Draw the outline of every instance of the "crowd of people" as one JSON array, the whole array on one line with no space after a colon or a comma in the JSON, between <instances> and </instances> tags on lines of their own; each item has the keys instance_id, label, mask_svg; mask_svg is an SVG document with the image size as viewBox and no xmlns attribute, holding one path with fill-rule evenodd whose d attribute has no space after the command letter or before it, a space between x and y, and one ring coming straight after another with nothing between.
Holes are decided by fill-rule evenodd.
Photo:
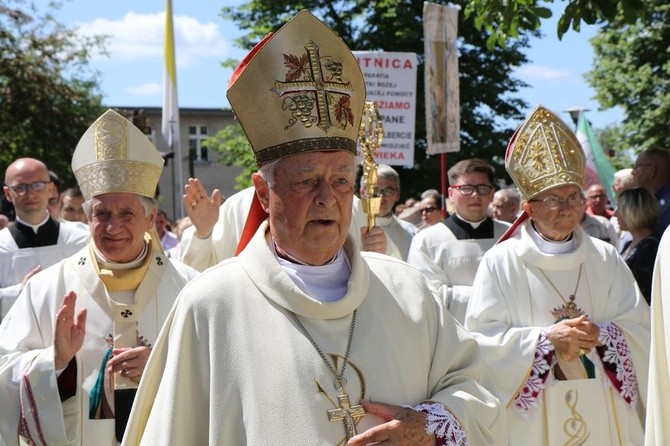
<instances>
[{"instance_id":1,"label":"crowd of people","mask_svg":"<svg viewBox=\"0 0 670 446\"><path fill-rule=\"evenodd\" d=\"M491 163L473 157L450 167L446 197L433 188L404 201L398 171L379 164L374 189L357 187L356 146L365 98L365 82L354 56L339 37L307 11L302 11L275 33L265 38L236 69L228 89L228 99L245 133L258 166L250 187L224 199L219 190L208 191L197 178L190 178L184 188L185 217L173 223L154 199L164 160L144 134L124 117L109 109L90 125L75 148L71 165L77 184L62 191L58 176L39 160L21 157L6 167L3 191L9 209L0 221L0 445L39 444L91 445L97 442L128 445L245 444L551 445L556 444L661 445L670 440L670 420L663 405L670 396L670 349L667 340L670 246L670 151L662 148L641 151L632 167L615 174L613 204L602 184L584 184L586 158L572 130L552 111L537 105L512 136L503 160L514 185L502 187ZM327 79L328 90L307 98L289 84ZM363 203L372 189L380 204L374 226L368 226ZM286 58L307 61L299 74L285 63ZM313 108L295 105L309 99Z\"/></svg>"}]
</instances>

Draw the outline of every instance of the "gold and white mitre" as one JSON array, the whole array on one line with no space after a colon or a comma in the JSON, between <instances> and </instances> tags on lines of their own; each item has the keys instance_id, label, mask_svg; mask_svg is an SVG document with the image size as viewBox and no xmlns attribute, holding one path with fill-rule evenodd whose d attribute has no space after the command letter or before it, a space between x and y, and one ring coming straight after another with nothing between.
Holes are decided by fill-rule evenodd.
<instances>
[{"instance_id":1,"label":"gold and white mitre","mask_svg":"<svg viewBox=\"0 0 670 446\"><path fill-rule=\"evenodd\" d=\"M265 37L246 57L238 66L232 76L227 94L230 104L250 143L258 165L291 155L304 152L330 150L346 150L356 155L356 143L366 95L364 78L355 57L341 38L308 11L300 12L276 32Z\"/></svg>"},{"instance_id":2,"label":"gold and white mitre","mask_svg":"<svg viewBox=\"0 0 670 446\"><path fill-rule=\"evenodd\" d=\"M505 158L506 169L526 201L552 188L565 185L575 185L582 190L584 185L585 165L586 159L582 148L574 133L566 123L550 110L541 105L537 105L513 135L508 145Z\"/></svg>"},{"instance_id":3,"label":"gold and white mitre","mask_svg":"<svg viewBox=\"0 0 670 446\"><path fill-rule=\"evenodd\" d=\"M123 192L154 198L159 179L163 169L164 160L149 139L125 117L110 109L100 116L87 130L81 138L74 152L71 166L85 200L98 195L106 193Z\"/></svg>"}]
</instances>

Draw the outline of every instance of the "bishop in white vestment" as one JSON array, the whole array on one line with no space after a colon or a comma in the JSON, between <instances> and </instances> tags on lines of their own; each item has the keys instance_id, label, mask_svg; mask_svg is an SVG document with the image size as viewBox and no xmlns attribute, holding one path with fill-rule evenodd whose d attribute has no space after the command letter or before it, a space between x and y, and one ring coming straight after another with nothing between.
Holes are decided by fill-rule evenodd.
<instances>
[{"instance_id":1,"label":"bishop in white vestment","mask_svg":"<svg viewBox=\"0 0 670 446\"><path fill-rule=\"evenodd\" d=\"M506 440L504 420L476 342L438 303L425 277L405 262L381 254L360 252L349 232L356 176L356 140L364 109L365 81L354 56L338 36L308 11L302 11L273 35L266 37L236 69L227 96L250 142L259 170L251 176L256 193L254 199L269 218L245 223L257 230L240 254L209 269L184 288L154 348L141 383L124 440L125 445L345 445L356 446L401 440L411 445L487 445ZM294 101L325 99L298 93L293 64L304 67L305 84L323 76L330 91L328 100L297 122L292 110ZM259 128L258 116L266 118Z\"/></svg>"},{"instance_id":2,"label":"bishop in white vestment","mask_svg":"<svg viewBox=\"0 0 670 446\"><path fill-rule=\"evenodd\" d=\"M135 392L151 348L181 288L199 273L191 268L167 258L153 229L157 208L153 196L164 162L148 139L123 116L110 110L97 119L80 140L73 157L73 170L86 200L84 205L91 230L91 242L80 251L32 277L0 327L0 435L6 446L24 444L59 445L115 445L121 441Z\"/></svg>"},{"instance_id":3,"label":"bishop in white vestment","mask_svg":"<svg viewBox=\"0 0 670 446\"><path fill-rule=\"evenodd\" d=\"M556 445L642 445L649 355L649 308L642 296L628 267L611 244L589 237L579 226L584 207L583 188L585 157L576 138L568 126L546 108L537 106L513 136L506 157L506 167L524 196L523 213L503 240L486 253L477 272L466 317L466 326L479 342L507 410L509 444Z\"/></svg>"}]
</instances>

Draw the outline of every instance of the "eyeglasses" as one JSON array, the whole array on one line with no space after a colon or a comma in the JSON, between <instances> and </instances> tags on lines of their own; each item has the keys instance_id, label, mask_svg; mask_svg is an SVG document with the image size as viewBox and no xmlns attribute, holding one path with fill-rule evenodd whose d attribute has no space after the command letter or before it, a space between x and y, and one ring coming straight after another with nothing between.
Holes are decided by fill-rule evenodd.
<instances>
[{"instance_id":1,"label":"eyeglasses","mask_svg":"<svg viewBox=\"0 0 670 446\"><path fill-rule=\"evenodd\" d=\"M467 184L463 185L453 185L449 187L458 190L462 195L467 196L472 195L476 191L478 195L486 195L490 193L493 188L493 186L482 184L474 185Z\"/></svg>"},{"instance_id":2,"label":"eyeglasses","mask_svg":"<svg viewBox=\"0 0 670 446\"><path fill-rule=\"evenodd\" d=\"M43 190L47 184L48 184L52 181L39 181L41 182L36 182L28 184L23 183L12 186L7 186L11 189L16 193L20 195L23 195L27 193L29 189L36 192Z\"/></svg>"},{"instance_id":3,"label":"eyeglasses","mask_svg":"<svg viewBox=\"0 0 670 446\"><path fill-rule=\"evenodd\" d=\"M557 210L562 208L566 203L569 208L573 208L581 205L584 201L584 197L579 194L574 194L565 199L555 196L551 196L540 199L532 199L528 202L542 202L548 209L553 210Z\"/></svg>"},{"instance_id":4,"label":"eyeglasses","mask_svg":"<svg viewBox=\"0 0 670 446\"><path fill-rule=\"evenodd\" d=\"M392 188L388 187L384 187L386 188L375 188L375 195L378 196L389 197L393 196L396 192L396 190Z\"/></svg>"},{"instance_id":5,"label":"eyeglasses","mask_svg":"<svg viewBox=\"0 0 670 446\"><path fill-rule=\"evenodd\" d=\"M421 213L425 213L430 214L437 210L437 208L433 207L426 207L428 208L424 208L420 209Z\"/></svg>"}]
</instances>

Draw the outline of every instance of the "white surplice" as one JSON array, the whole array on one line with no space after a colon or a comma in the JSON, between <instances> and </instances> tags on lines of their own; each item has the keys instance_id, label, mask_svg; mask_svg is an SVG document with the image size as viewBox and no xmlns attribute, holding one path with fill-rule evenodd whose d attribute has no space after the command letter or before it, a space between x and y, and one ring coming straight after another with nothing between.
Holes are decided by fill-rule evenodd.
<instances>
[{"instance_id":1,"label":"white surplice","mask_svg":"<svg viewBox=\"0 0 670 446\"><path fill-rule=\"evenodd\" d=\"M19 249L10 232L9 228L3 228L0 232L0 322L7 313L18 297L23 277L38 264L44 269L75 253L85 246L89 238L89 231L82 225L69 222L59 222L60 228L56 245L33 248L23 248Z\"/></svg>"},{"instance_id":2,"label":"white surplice","mask_svg":"<svg viewBox=\"0 0 670 446\"><path fill-rule=\"evenodd\" d=\"M589 320L601 326L610 322L620 329L624 337L618 347L630 358L637 381L637 407L629 406L605 377L601 357L593 350L587 356L594 364L597 378L611 403L595 412L601 423L607 423L621 445L641 445L643 440L643 415L646 397L649 351L649 308L642 296L628 267L612 245L589 237L579 226L573 233L576 249L566 254L546 254L540 250L529 232L533 230L529 221L520 228L518 235L495 246L485 254L478 270L466 316L466 328L471 331L479 343L507 408L509 444L546 445L548 428L545 417L545 390L540 390L536 406L524 411L515 406L515 397L528 386L528 379L533 373L540 334L556 322L551 310L564 304L563 299L574 293L577 286L575 303L588 315ZM548 420L559 429L564 429L562 420ZM585 444L601 446L600 439L592 438ZM550 375L545 388L551 388L554 378ZM579 401L586 402L591 398L582 394ZM616 370L624 376L632 370Z\"/></svg>"},{"instance_id":3,"label":"white surplice","mask_svg":"<svg viewBox=\"0 0 670 446\"><path fill-rule=\"evenodd\" d=\"M288 312L295 312L326 357L340 370L348 341L353 311L357 309L355 328L345 378L345 386L353 406L362 399L413 406L427 400L444 404L455 416L466 431L471 445L493 444L505 437L503 411L495 397L483 387L491 383L475 340L440 306L423 275L402 261L374 253L360 253L349 238L344 247L352 268L345 296L334 302L321 302L306 295L280 266L266 240L267 221L240 255L206 271L184 289L153 350L133 408L124 445L152 445L343 445L346 435L342 421L329 422L328 411L339 406L332 373ZM358 423L359 432L381 421L368 413Z\"/></svg>"},{"instance_id":4,"label":"white surplice","mask_svg":"<svg viewBox=\"0 0 670 446\"><path fill-rule=\"evenodd\" d=\"M417 232L417 228L411 223L398 219L394 214L387 217L376 217L376 225L383 229L387 238L387 248L385 254L406 261L412 239Z\"/></svg>"},{"instance_id":5,"label":"white surplice","mask_svg":"<svg viewBox=\"0 0 670 446\"><path fill-rule=\"evenodd\" d=\"M149 251L152 258L145 276L134 294L134 301L125 305L115 301L106 290L90 258L90 247L86 246L74 255L39 273L29 280L19 299L0 326L0 433L7 446L19 445L19 429L38 444L57 445L114 445L114 419L89 419L89 397L102 365L103 358L109 348L115 321L137 322L137 345L152 345L180 290L198 272L180 263L169 260L159 251ZM75 291L77 295L75 312L87 308L86 334L83 347L76 355L77 371L76 395L61 403L54 365L53 337L57 312L62 304L64 296L68 291Z\"/></svg>"},{"instance_id":6,"label":"white surplice","mask_svg":"<svg viewBox=\"0 0 670 446\"><path fill-rule=\"evenodd\" d=\"M428 277L447 307L449 311L460 323L464 323L466 310L471 293L471 289L478 266L485 252L493 246L509 227L507 223L493 220L494 230L493 238L487 239L467 239L459 240L445 224L439 223L419 231L414 237L410 248L407 261L418 269Z\"/></svg>"}]
</instances>

